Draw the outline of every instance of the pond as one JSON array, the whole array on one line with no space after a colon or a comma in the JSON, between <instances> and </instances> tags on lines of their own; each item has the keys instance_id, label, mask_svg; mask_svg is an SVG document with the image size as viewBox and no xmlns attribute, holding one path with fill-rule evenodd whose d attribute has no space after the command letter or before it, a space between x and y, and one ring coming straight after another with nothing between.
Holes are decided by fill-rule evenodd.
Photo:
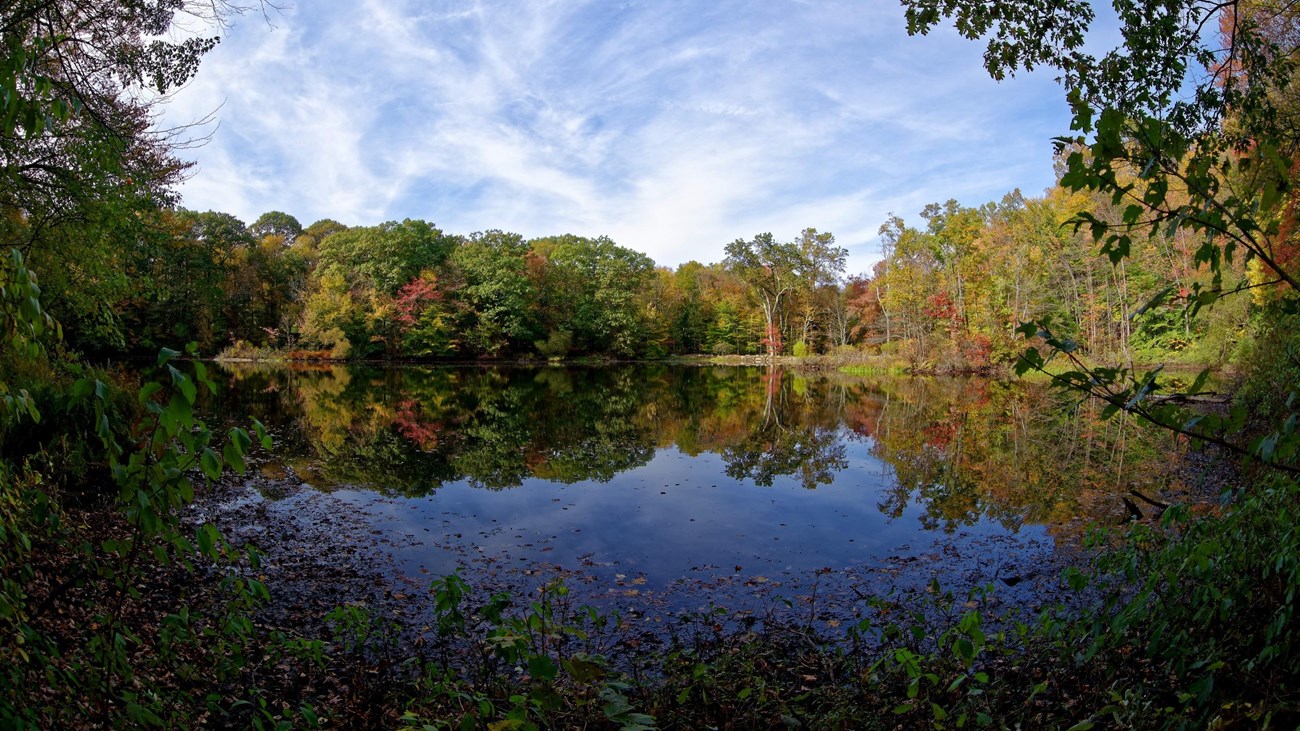
<instances>
[{"instance_id":1,"label":"pond","mask_svg":"<svg viewBox=\"0 0 1300 731\"><path fill-rule=\"evenodd\" d=\"M345 365L298 367L227 364L216 370L224 388L208 408L235 424L255 415L275 434L274 456L212 511L238 516L253 505L280 513L278 520L344 521L341 537L312 540L382 548L395 579L414 586L458 569L470 581L525 587L530 577L561 574L589 599L621 607L636 603L671 610L721 603L749 607L798 600L823 582L825 603L939 581L957 589L992 583L1007 601L1034 606L1044 600L1060 542L1079 535L1088 522L1117 523L1128 515L1120 497L1133 488L1152 495L1167 487L1178 450L1172 438L1118 418L1101 422L1096 405L1064 398L1041 385L978 379L885 378L803 373L777 368L645 365L594 367L372 367Z\"/></svg>"}]
</instances>

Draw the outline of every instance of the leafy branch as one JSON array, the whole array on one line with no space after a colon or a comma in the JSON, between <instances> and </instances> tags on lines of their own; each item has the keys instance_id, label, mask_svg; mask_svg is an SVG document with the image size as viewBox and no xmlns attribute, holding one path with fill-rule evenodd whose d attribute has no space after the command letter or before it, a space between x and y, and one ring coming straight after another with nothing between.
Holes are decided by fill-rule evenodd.
<instances>
[{"instance_id":1,"label":"leafy branch","mask_svg":"<svg viewBox=\"0 0 1300 731\"><path fill-rule=\"evenodd\" d=\"M1158 379L1162 369L1158 368L1139 376L1125 368L1088 366L1079 356L1077 344L1072 340L1059 338L1052 333L1049 321L1023 323L1016 331L1028 339L1041 338L1050 350L1046 359L1037 347L1029 346L1019 357L1014 368L1018 376L1033 370L1046 375L1055 385L1105 401L1104 419L1122 411L1199 443L1212 444L1239 456L1256 459L1262 464L1289 474L1300 475L1300 467L1291 462L1300 446L1300 435L1295 432L1296 416L1290 415L1279 429L1246 445L1229 438L1245 426L1247 414L1243 406L1234 405L1227 416L1210 413L1193 413L1174 404L1172 399L1158 400L1161 385ZM1204 368L1189 388L1173 396L1190 397L1203 394L1210 371ZM1062 372L1049 371L1048 365L1058 353L1067 359L1073 369ZM1289 409L1297 396L1293 392L1287 403Z\"/></svg>"}]
</instances>

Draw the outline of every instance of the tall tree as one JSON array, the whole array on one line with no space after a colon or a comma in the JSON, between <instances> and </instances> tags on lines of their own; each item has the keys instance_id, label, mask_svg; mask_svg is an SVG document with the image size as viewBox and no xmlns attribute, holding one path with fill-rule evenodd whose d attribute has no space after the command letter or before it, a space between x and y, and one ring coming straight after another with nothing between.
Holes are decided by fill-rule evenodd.
<instances>
[{"instance_id":1,"label":"tall tree","mask_svg":"<svg viewBox=\"0 0 1300 731\"><path fill-rule=\"evenodd\" d=\"M1120 46L1096 56L1084 41L1095 14L1088 0L1030 0L1023 2L977 2L973 0L905 0L909 31L925 33L947 17L964 37L987 40L986 67L994 78L1042 65L1059 68L1073 114L1070 135L1057 139L1065 161L1061 184L1073 190L1097 192L1118 210L1114 217L1081 210L1076 218L1115 265L1125 261L1154 234L1187 231L1202 239L1194 258L1214 275L1208 287L1196 282L1184 298L1193 311L1225 294L1224 267L1240 253L1258 263L1254 287L1276 287L1291 311L1300 295L1296 188L1300 180L1300 128L1295 123L1294 57L1300 49L1297 12L1291 3L1115 0ZM1214 417L1189 420L1166 403L1155 404L1146 398L1154 389L1155 374L1135 375L1128 369L1094 369L1076 358L1077 343L1054 334L1049 322L1028 323L1022 331L1075 362L1076 370L1057 379L1080 386L1120 408L1287 470L1300 472L1289 460L1300 441L1293 412L1269 438L1247 447L1224 435L1225 421ZM1043 357L1035 349L1025 351L1024 368L1043 367ZM1128 285L1127 265L1118 271L1121 288Z\"/></svg>"},{"instance_id":2,"label":"tall tree","mask_svg":"<svg viewBox=\"0 0 1300 731\"><path fill-rule=\"evenodd\" d=\"M40 270L50 310L69 324L69 339L95 347L121 341L120 333L94 334L116 319L109 305L130 291L120 273L128 267L125 252L155 234L153 211L175 201L173 188L188 167L172 154L186 130L164 130L155 126L154 105L171 90L191 79L202 56L216 44L217 38L170 33L178 19L191 14L217 21L233 9L223 1L177 0L166 2L43 0L10 0L0 12L0 172L0 247L25 251L29 265Z\"/></svg>"},{"instance_id":3,"label":"tall tree","mask_svg":"<svg viewBox=\"0 0 1300 731\"><path fill-rule=\"evenodd\" d=\"M799 309L800 319L799 341L808 345L815 329L820 328L823 333L829 329L824 321L839 294L839 281L844 273L848 250L835 245L835 236L829 232L819 232L814 228L805 228L796 240L803 262Z\"/></svg>"},{"instance_id":4,"label":"tall tree","mask_svg":"<svg viewBox=\"0 0 1300 731\"><path fill-rule=\"evenodd\" d=\"M798 244L777 242L771 233L762 233L749 240L738 239L727 245L725 262L728 268L748 284L762 311L765 324L765 345L770 358L774 358L782 352L782 324L784 300L797 289L807 268L806 260Z\"/></svg>"},{"instance_id":5,"label":"tall tree","mask_svg":"<svg viewBox=\"0 0 1300 731\"><path fill-rule=\"evenodd\" d=\"M460 241L459 237L447 234L424 220L405 219L401 222L389 221L376 226L356 227L332 233L317 242L318 267L343 277L353 285L375 290L391 296L402 286L418 276L422 271L435 269L445 261Z\"/></svg>"},{"instance_id":6,"label":"tall tree","mask_svg":"<svg viewBox=\"0 0 1300 731\"><path fill-rule=\"evenodd\" d=\"M303 233L303 228L297 219L291 215L280 211L269 211L264 213L249 226L249 232L255 237L260 239L272 235L281 237L283 245L292 245L297 237Z\"/></svg>"},{"instance_id":7,"label":"tall tree","mask_svg":"<svg viewBox=\"0 0 1300 731\"><path fill-rule=\"evenodd\" d=\"M574 347L581 351L631 356L641 351L643 321L638 296L653 273L653 263L645 254L620 246L604 235L594 239L568 234L529 241L534 262L530 267L539 293L541 321L548 334L564 331L572 333Z\"/></svg>"},{"instance_id":8,"label":"tall tree","mask_svg":"<svg viewBox=\"0 0 1300 731\"><path fill-rule=\"evenodd\" d=\"M458 294L467 305L467 336L472 348L481 355L494 356L510 346L521 346L533 342L539 334L536 330L532 308L536 298L534 285L527 275L528 246L520 235L496 230L473 233L453 251L451 261L465 281Z\"/></svg>"}]
</instances>

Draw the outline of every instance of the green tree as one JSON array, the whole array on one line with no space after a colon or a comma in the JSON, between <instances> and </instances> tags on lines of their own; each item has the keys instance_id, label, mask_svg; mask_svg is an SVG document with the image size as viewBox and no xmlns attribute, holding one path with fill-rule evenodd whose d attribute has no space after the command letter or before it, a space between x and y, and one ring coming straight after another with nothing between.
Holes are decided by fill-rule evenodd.
<instances>
[{"instance_id":1,"label":"green tree","mask_svg":"<svg viewBox=\"0 0 1300 731\"><path fill-rule=\"evenodd\" d=\"M383 322L392 320L399 324L401 334L391 338L389 354L424 357L447 357L459 354L462 329L456 326L460 319L452 297L448 295L448 287L433 273L427 270L401 288L392 302L393 315L386 313L387 306L370 311L369 320ZM376 338L380 328L371 323L372 340ZM454 293L461 288L451 288Z\"/></svg>"},{"instance_id":2,"label":"green tree","mask_svg":"<svg viewBox=\"0 0 1300 731\"><path fill-rule=\"evenodd\" d=\"M276 345L286 336L300 309L297 300L305 283L308 263L295 248L286 246L284 237L279 234L267 234L256 241L235 250L230 262L226 285L226 321L232 338L259 344Z\"/></svg>"},{"instance_id":3,"label":"green tree","mask_svg":"<svg viewBox=\"0 0 1300 731\"><path fill-rule=\"evenodd\" d=\"M675 311L671 316L669 328L669 336L673 343L675 351L681 353L705 353L708 325L710 318L705 294L702 290L701 277L705 266L695 261L690 261L678 267L672 275L680 300Z\"/></svg>"},{"instance_id":4,"label":"green tree","mask_svg":"<svg viewBox=\"0 0 1300 731\"><path fill-rule=\"evenodd\" d=\"M293 249L300 251L303 257L315 262L319 243L330 236L340 232L348 230L347 226L331 219L322 219L307 227L295 239L292 244Z\"/></svg>"},{"instance_id":5,"label":"green tree","mask_svg":"<svg viewBox=\"0 0 1300 731\"><path fill-rule=\"evenodd\" d=\"M927 32L946 17L953 20L959 32L970 39L987 39L986 68L995 78L1040 65L1058 68L1073 112L1072 134L1056 140L1064 161L1061 185L1076 191L1093 191L1108 200L1115 213L1079 211L1074 224L1090 233L1127 283L1126 263L1135 246L1162 233L1172 238L1186 231L1201 238L1193 259L1213 274L1208 287L1198 282L1181 294L1193 313L1226 293L1223 272L1238 253L1258 263L1253 287L1276 287L1283 302L1272 318L1293 310L1300 294L1294 192L1300 169L1300 134L1293 122L1296 97L1292 86L1297 20L1293 7L1268 3L1225 3L1185 0L1156 4L1135 0L1114 2L1120 26L1120 46L1095 56L1083 42L1095 12L1084 0L982 3L965 0L905 0L909 32ZM1282 418L1275 432L1248 445L1230 436L1246 419L1242 411L1228 418L1194 416L1148 398L1159 387L1156 373L1138 375L1129 368L1093 369L1078 358L1079 343L1058 335L1049 321L1026 324L1021 331L1072 361L1074 370L1056 378L1107 400L1112 406L1291 471L1298 440L1294 418ZM1035 347L1026 351L1020 369L1043 368L1045 358ZM1170 285L1133 315L1148 311L1175 290Z\"/></svg>"},{"instance_id":6,"label":"green tree","mask_svg":"<svg viewBox=\"0 0 1300 731\"><path fill-rule=\"evenodd\" d=\"M575 348L583 352L629 356L637 354L642 344L642 312L638 304L638 294L653 274L653 262L644 254L618 245L607 237L588 238L568 234L529 241L535 261L532 271L539 295L541 319L547 334L565 329L573 333Z\"/></svg>"},{"instance_id":7,"label":"green tree","mask_svg":"<svg viewBox=\"0 0 1300 731\"><path fill-rule=\"evenodd\" d=\"M829 232L819 232L814 228L805 228L795 241L806 264L803 269L798 308L800 324L799 341L811 346L814 333L820 333L823 337L830 329L829 315L836 302L839 292L839 280L844 274L848 250L835 245L835 236Z\"/></svg>"},{"instance_id":8,"label":"green tree","mask_svg":"<svg viewBox=\"0 0 1300 731\"><path fill-rule=\"evenodd\" d=\"M397 355L401 353L405 324L399 320L395 301L403 287L429 272L438 280L441 269L461 238L446 234L424 221L407 219L400 223L388 222L377 226L340 229L330 221L314 224L300 237L302 246L315 245L315 252L299 251L300 256L312 255L315 262L302 311L297 324L299 332L310 343L338 351L342 346L352 358L381 354ZM317 241L314 229L325 235Z\"/></svg>"},{"instance_id":9,"label":"green tree","mask_svg":"<svg viewBox=\"0 0 1300 731\"><path fill-rule=\"evenodd\" d=\"M314 279L313 287L304 303L298 328L303 339L309 344L330 349L335 357L346 357L351 355L354 342L365 344L368 340L365 330L364 317L361 307L344 277L332 272L327 272Z\"/></svg>"},{"instance_id":10,"label":"green tree","mask_svg":"<svg viewBox=\"0 0 1300 731\"><path fill-rule=\"evenodd\" d=\"M533 283L528 277L527 264L528 246L518 234L492 230L472 234L452 252L451 261L465 281L458 295L468 307L466 329L470 346L480 354L493 356L508 348L522 347L536 339L532 308L536 295Z\"/></svg>"},{"instance_id":11,"label":"green tree","mask_svg":"<svg viewBox=\"0 0 1300 731\"><path fill-rule=\"evenodd\" d=\"M1285 265L1278 238L1295 169L1291 162L1300 141L1289 114L1295 14L1267 3L1248 4L1179 0L1157 6L1135 0L1120 0L1114 4L1120 23L1121 45L1099 56L1088 53L1083 40L1096 14L1084 0L1064 2L986 3L957 0L905 0L910 33L926 33L945 17L953 19L960 33L971 39L987 38L986 67L995 78L1043 65L1061 69L1077 135L1057 139L1066 159L1062 183L1070 188L1102 191L1124 208L1118 221L1108 221L1085 212L1080 218L1115 263L1129 255L1135 232L1186 228L1206 236L1196 260L1215 268L1239 249L1260 260L1278 281L1296 290L1300 285Z\"/></svg>"},{"instance_id":12,"label":"green tree","mask_svg":"<svg viewBox=\"0 0 1300 731\"><path fill-rule=\"evenodd\" d=\"M334 232L317 242L318 270L343 276L353 286L376 290L391 297L400 287L415 278L424 270L433 270L445 262L459 242L459 238L442 232L426 221L407 219L399 223L391 221L377 226L352 228Z\"/></svg>"},{"instance_id":13,"label":"green tree","mask_svg":"<svg viewBox=\"0 0 1300 731\"><path fill-rule=\"evenodd\" d=\"M232 10L225 2L74 2L67 0L13 0L0 13L0 167L0 247L22 250L30 267L42 272L47 309L66 323L71 344L98 350L119 347L124 340L112 304L131 292L131 284L125 277L130 251L151 232L152 212L176 200L172 189L188 167L173 155L173 145L181 140L185 131L161 132L154 126L153 107L156 99L192 78L201 57L216 44L216 38L193 35L178 41L167 32L177 17L195 13L218 19Z\"/></svg>"},{"instance_id":14,"label":"green tree","mask_svg":"<svg viewBox=\"0 0 1300 731\"><path fill-rule=\"evenodd\" d=\"M204 352L210 352L225 339L225 283L234 248L249 241L237 219L224 220L223 215L180 210L158 212L154 225L157 235L142 239L123 271L134 283L133 292L110 304L120 317L127 338L120 344L133 351L155 351L171 341L196 342ZM232 242L222 233L234 233L236 238Z\"/></svg>"},{"instance_id":15,"label":"green tree","mask_svg":"<svg viewBox=\"0 0 1300 731\"><path fill-rule=\"evenodd\" d=\"M262 215L248 227L250 234L259 239L269 236L281 236L283 245L292 245L296 238L303 233L303 228L297 219L291 215L280 211L268 211Z\"/></svg>"},{"instance_id":16,"label":"green tree","mask_svg":"<svg viewBox=\"0 0 1300 731\"><path fill-rule=\"evenodd\" d=\"M749 240L737 239L726 246L726 266L749 285L762 310L765 326L764 340L769 357L776 357L781 351L785 312L784 300L797 289L807 268L807 262L798 244L777 242L771 233L762 233Z\"/></svg>"}]
</instances>

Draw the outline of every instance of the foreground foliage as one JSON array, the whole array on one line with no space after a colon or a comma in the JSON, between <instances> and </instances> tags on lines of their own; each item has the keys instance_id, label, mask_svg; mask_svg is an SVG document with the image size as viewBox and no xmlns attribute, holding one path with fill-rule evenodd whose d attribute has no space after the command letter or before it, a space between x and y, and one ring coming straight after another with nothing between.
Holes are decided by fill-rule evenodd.
<instances>
[{"instance_id":1,"label":"foreground foliage","mask_svg":"<svg viewBox=\"0 0 1300 731\"><path fill-rule=\"evenodd\" d=\"M1159 521L1135 526L1125 541L1101 548L1092 577L1074 573L1068 578L1078 589L1097 581L1102 605L1093 609L1088 599L1032 617L1005 617L988 608L988 589L957 597L934 584L928 591L866 599L866 618L834 630L766 616L737 615L717 606L683 617L659 635L645 633L636 617L619 617L574 604L562 582L545 583L531 597L481 596L456 574L433 582L425 599L432 612L419 652L404 654L398 628L358 606L331 614L333 633L322 662L361 683L351 691L408 728L836 728L1088 728L1105 726L1142 729L1236 726L1291 728L1300 718L1294 595L1300 579L1294 522L1298 489L1288 482L1265 485L1217 514L1170 509Z\"/></svg>"}]
</instances>

